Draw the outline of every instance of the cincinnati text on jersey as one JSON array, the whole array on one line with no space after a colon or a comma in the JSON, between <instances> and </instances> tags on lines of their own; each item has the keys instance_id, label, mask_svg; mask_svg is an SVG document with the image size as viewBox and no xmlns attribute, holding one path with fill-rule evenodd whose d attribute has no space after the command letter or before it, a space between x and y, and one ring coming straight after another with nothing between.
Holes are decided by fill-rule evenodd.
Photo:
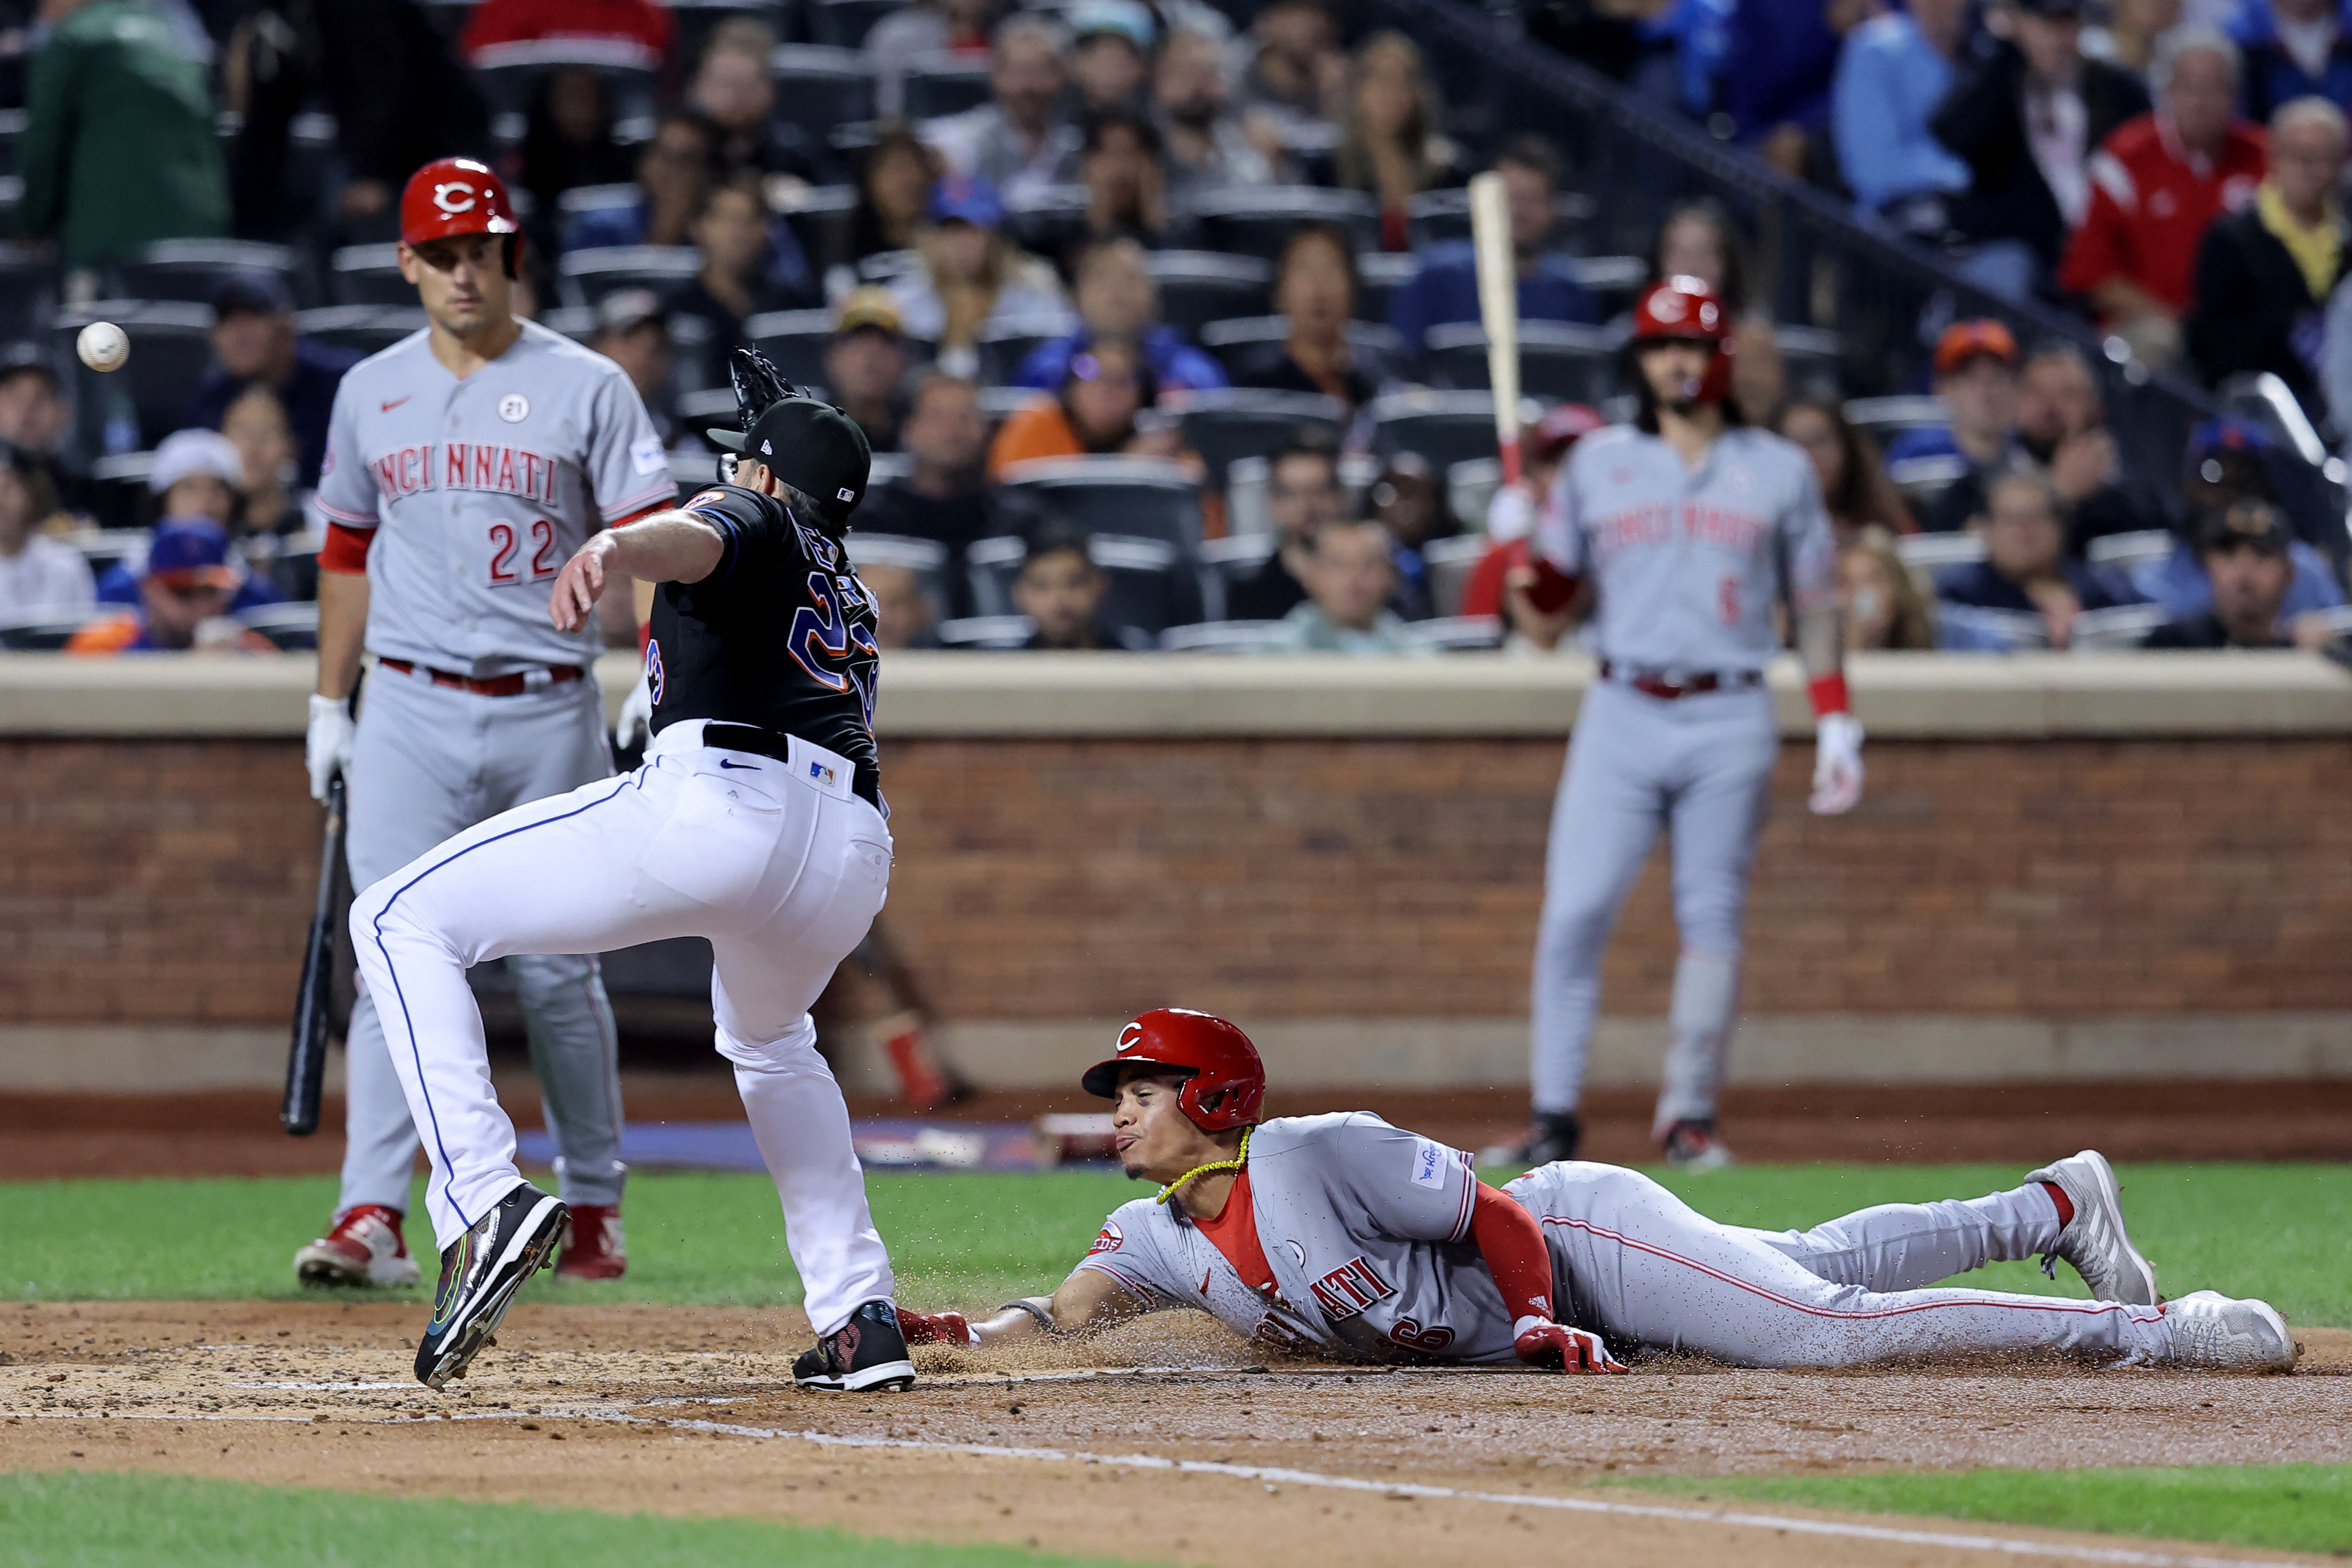
<instances>
[{"instance_id":1,"label":"cincinnati text on jersey","mask_svg":"<svg viewBox=\"0 0 2352 1568\"><path fill-rule=\"evenodd\" d=\"M1751 552L1772 525L1768 518L1748 510L1690 501L1678 502L1644 502L1598 518L1589 526L1594 550L1603 558L1627 549L1669 542L1678 535L1727 547L1740 552Z\"/></svg>"},{"instance_id":2,"label":"cincinnati text on jersey","mask_svg":"<svg viewBox=\"0 0 2352 1568\"><path fill-rule=\"evenodd\" d=\"M562 500L558 484L562 467L557 458L524 449L485 443L448 442L407 446L370 459L380 492L386 497L403 497L431 489L479 491L508 494L559 506Z\"/></svg>"}]
</instances>

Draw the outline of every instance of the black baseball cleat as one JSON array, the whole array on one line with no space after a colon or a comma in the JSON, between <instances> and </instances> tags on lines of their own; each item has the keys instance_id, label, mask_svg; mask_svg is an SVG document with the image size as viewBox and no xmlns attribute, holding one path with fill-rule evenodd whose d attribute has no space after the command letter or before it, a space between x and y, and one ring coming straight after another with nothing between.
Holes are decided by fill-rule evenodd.
<instances>
[{"instance_id":1,"label":"black baseball cleat","mask_svg":"<svg viewBox=\"0 0 2352 1568\"><path fill-rule=\"evenodd\" d=\"M817 1346L800 1354L793 1366L793 1379L799 1387L827 1392L860 1392L877 1389L904 1391L915 1385L915 1373L892 1302L879 1299L863 1303L841 1329L822 1338Z\"/></svg>"},{"instance_id":2,"label":"black baseball cleat","mask_svg":"<svg viewBox=\"0 0 2352 1568\"><path fill-rule=\"evenodd\" d=\"M464 1373L469 1363L492 1335L523 1282L534 1272L552 1262L569 1226L569 1211L562 1202L525 1182L514 1189L444 1253L432 1318L420 1342L415 1365L415 1377L436 1391Z\"/></svg>"},{"instance_id":3,"label":"black baseball cleat","mask_svg":"<svg viewBox=\"0 0 2352 1568\"><path fill-rule=\"evenodd\" d=\"M1576 1160L1580 1142L1580 1122L1574 1112L1535 1112L1531 1125L1515 1142L1492 1146L1480 1152L1479 1163L1528 1168L1554 1162Z\"/></svg>"}]
</instances>

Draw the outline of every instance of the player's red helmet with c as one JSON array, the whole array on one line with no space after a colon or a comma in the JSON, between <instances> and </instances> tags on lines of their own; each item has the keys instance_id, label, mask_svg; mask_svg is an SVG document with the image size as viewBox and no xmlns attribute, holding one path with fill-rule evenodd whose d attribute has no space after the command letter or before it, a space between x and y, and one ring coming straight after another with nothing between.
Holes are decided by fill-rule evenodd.
<instances>
[{"instance_id":1,"label":"player's red helmet with c","mask_svg":"<svg viewBox=\"0 0 2352 1568\"><path fill-rule=\"evenodd\" d=\"M1730 312L1715 289L1702 279L1678 274L1660 280L1643 292L1634 312L1630 343L1634 349L1646 342L1680 340L1709 343L1717 350L1696 394L1700 401L1719 401L1729 394L1734 347Z\"/></svg>"},{"instance_id":2,"label":"player's red helmet with c","mask_svg":"<svg viewBox=\"0 0 2352 1568\"><path fill-rule=\"evenodd\" d=\"M512 236L509 274L519 265L522 234L504 183L488 165L469 158L446 157L423 165L409 178L402 198L400 239L412 247L444 237L481 234Z\"/></svg>"},{"instance_id":3,"label":"player's red helmet with c","mask_svg":"<svg viewBox=\"0 0 2352 1568\"><path fill-rule=\"evenodd\" d=\"M1105 1099L1116 1098L1119 1069L1132 1063L1189 1070L1190 1075L1179 1094L1179 1105L1190 1121L1205 1131L1222 1131L1256 1123L1265 1089L1264 1067L1253 1043L1240 1028L1214 1016L1184 1009L1162 1008L1145 1013L1122 1027L1115 1056L1093 1066L1082 1076L1081 1086L1087 1093Z\"/></svg>"}]
</instances>

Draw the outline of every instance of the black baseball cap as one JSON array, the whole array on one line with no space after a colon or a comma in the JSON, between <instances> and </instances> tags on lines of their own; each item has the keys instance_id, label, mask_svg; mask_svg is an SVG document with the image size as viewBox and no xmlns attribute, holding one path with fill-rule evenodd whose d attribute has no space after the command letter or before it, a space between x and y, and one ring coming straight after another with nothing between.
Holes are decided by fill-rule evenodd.
<instances>
[{"instance_id":1,"label":"black baseball cap","mask_svg":"<svg viewBox=\"0 0 2352 1568\"><path fill-rule=\"evenodd\" d=\"M830 521L843 525L863 500L870 472L870 447L864 431L841 410L814 398L797 396L780 399L759 416L746 432L713 428L706 433L713 444L769 468L780 479L815 500Z\"/></svg>"},{"instance_id":2,"label":"black baseball cap","mask_svg":"<svg viewBox=\"0 0 2352 1568\"><path fill-rule=\"evenodd\" d=\"M2199 531L2198 546L2200 553L2222 552L2251 547L2266 555L2282 556L2288 552L2293 536L2280 510L2265 500L2249 498L2234 500L2225 508L2209 512Z\"/></svg>"}]
</instances>

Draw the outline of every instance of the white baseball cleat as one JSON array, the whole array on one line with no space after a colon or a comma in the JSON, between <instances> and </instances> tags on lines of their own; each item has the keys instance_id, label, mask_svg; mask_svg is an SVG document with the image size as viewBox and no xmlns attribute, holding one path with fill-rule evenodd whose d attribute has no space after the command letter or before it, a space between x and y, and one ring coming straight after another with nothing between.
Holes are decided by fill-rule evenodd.
<instances>
[{"instance_id":1,"label":"white baseball cleat","mask_svg":"<svg viewBox=\"0 0 2352 1568\"><path fill-rule=\"evenodd\" d=\"M2163 1309L2173 1335L2172 1361L2180 1364L2235 1370L2292 1371L2300 1351L2277 1310L2260 1300L2227 1298L2215 1291L2201 1290L2170 1301Z\"/></svg>"},{"instance_id":2,"label":"white baseball cleat","mask_svg":"<svg viewBox=\"0 0 2352 1568\"><path fill-rule=\"evenodd\" d=\"M2075 1211L2042 1262L2045 1275L2055 1279L2055 1259L2062 1258L2076 1269L2095 1300L2140 1306L2157 1306L2158 1298L2153 1267L2131 1244L2121 1212L2119 1184L2108 1161L2095 1150L2087 1150L2029 1173L2025 1182L2053 1184L2064 1192Z\"/></svg>"}]
</instances>

